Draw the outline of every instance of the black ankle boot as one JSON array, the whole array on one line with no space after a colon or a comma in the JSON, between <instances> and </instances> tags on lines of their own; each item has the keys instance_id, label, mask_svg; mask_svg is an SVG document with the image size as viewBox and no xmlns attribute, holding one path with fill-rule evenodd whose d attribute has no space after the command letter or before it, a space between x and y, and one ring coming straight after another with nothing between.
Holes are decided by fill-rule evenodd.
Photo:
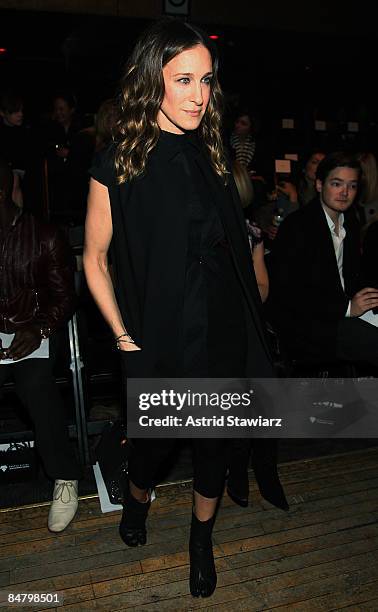
<instances>
[{"instance_id":1,"label":"black ankle boot","mask_svg":"<svg viewBox=\"0 0 378 612\"><path fill-rule=\"evenodd\" d=\"M205 522L199 521L193 511L189 544L190 566L190 592L193 597L210 597L216 588L217 578L214 561L211 536L215 518L214 516Z\"/></svg>"},{"instance_id":2,"label":"black ankle boot","mask_svg":"<svg viewBox=\"0 0 378 612\"><path fill-rule=\"evenodd\" d=\"M268 502L281 509L287 511L289 507L284 491L279 478L277 467L277 454L278 444L275 439L260 439L254 441L253 448L253 467L257 483L261 494Z\"/></svg>"},{"instance_id":3,"label":"black ankle boot","mask_svg":"<svg viewBox=\"0 0 378 612\"><path fill-rule=\"evenodd\" d=\"M277 468L270 466L256 466L254 469L257 483L262 497L275 506L283 510L287 511L289 507L283 488L279 479Z\"/></svg>"},{"instance_id":4,"label":"black ankle boot","mask_svg":"<svg viewBox=\"0 0 378 612\"><path fill-rule=\"evenodd\" d=\"M120 536L127 546L134 547L146 544L146 528L145 524L151 503L149 499L147 502L138 502L131 494L129 489L126 494L126 497L119 529Z\"/></svg>"}]
</instances>

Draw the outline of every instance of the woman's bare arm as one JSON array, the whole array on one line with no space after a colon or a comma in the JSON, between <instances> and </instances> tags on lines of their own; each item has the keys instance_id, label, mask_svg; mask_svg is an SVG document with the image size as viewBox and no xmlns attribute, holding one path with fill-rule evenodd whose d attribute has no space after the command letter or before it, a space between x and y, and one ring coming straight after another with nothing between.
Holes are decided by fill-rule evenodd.
<instances>
[{"instance_id":1,"label":"woman's bare arm","mask_svg":"<svg viewBox=\"0 0 378 612\"><path fill-rule=\"evenodd\" d=\"M255 246L252 253L254 269L258 287L260 294L262 302L265 302L268 296L269 288L269 280L267 271L264 259L264 247L262 242L261 242Z\"/></svg>"},{"instance_id":2,"label":"woman's bare arm","mask_svg":"<svg viewBox=\"0 0 378 612\"><path fill-rule=\"evenodd\" d=\"M88 200L88 207L86 221L83 261L88 287L103 316L111 328L115 338L127 332L115 296L113 285L108 266L108 259L107 255L113 232L108 188L91 178ZM134 344L125 342L126 338L118 346L123 350L141 350Z\"/></svg>"}]
</instances>

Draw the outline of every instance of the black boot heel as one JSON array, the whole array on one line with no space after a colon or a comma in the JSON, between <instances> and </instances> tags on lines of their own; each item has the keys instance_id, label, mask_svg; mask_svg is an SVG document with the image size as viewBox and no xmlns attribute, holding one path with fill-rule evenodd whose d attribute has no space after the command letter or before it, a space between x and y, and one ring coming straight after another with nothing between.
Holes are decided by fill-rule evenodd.
<instances>
[{"instance_id":1,"label":"black boot heel","mask_svg":"<svg viewBox=\"0 0 378 612\"><path fill-rule=\"evenodd\" d=\"M233 502L241 507L246 508L248 507L248 496L246 497L239 497L241 496L235 494L231 488L227 484L227 493L230 498Z\"/></svg>"},{"instance_id":2,"label":"black boot heel","mask_svg":"<svg viewBox=\"0 0 378 612\"><path fill-rule=\"evenodd\" d=\"M263 468L254 468L256 478L262 497L276 507L285 511L289 511L289 506L282 486L279 477L277 470L271 467L269 468Z\"/></svg>"},{"instance_id":3,"label":"black boot heel","mask_svg":"<svg viewBox=\"0 0 378 612\"><path fill-rule=\"evenodd\" d=\"M250 440L238 439L232 439L228 441L228 468L227 493L233 502L244 508L248 507L249 491L249 478L248 471L251 446Z\"/></svg>"},{"instance_id":4,"label":"black boot heel","mask_svg":"<svg viewBox=\"0 0 378 612\"><path fill-rule=\"evenodd\" d=\"M253 467L257 483L261 494L268 502L281 509L286 511L290 508L280 481L277 466L277 458L278 444L275 439L258 439L254 441L254 448Z\"/></svg>"},{"instance_id":5,"label":"black boot heel","mask_svg":"<svg viewBox=\"0 0 378 612\"><path fill-rule=\"evenodd\" d=\"M244 508L248 507L249 491L249 478L247 469L243 467L239 472L234 469L236 468L230 469L227 482L227 486L226 490L228 495L234 503Z\"/></svg>"},{"instance_id":6,"label":"black boot heel","mask_svg":"<svg viewBox=\"0 0 378 612\"><path fill-rule=\"evenodd\" d=\"M216 587L217 581L217 576L215 568L212 545L211 535L215 519L215 516L207 521L202 522L198 520L193 512L189 545L190 565L190 592L193 597L210 597L213 593Z\"/></svg>"},{"instance_id":7,"label":"black boot heel","mask_svg":"<svg viewBox=\"0 0 378 612\"><path fill-rule=\"evenodd\" d=\"M127 546L134 547L146 544L147 536L145 523L151 503L149 499L146 503L138 502L127 490L125 503L121 520L119 527L119 532L122 539Z\"/></svg>"}]
</instances>

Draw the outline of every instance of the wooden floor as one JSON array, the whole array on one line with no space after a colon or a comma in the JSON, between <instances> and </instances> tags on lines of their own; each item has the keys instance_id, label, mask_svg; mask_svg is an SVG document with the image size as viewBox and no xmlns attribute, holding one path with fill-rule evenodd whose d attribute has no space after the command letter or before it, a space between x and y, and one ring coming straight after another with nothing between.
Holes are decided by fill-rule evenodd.
<instances>
[{"instance_id":1,"label":"wooden floor","mask_svg":"<svg viewBox=\"0 0 378 612\"><path fill-rule=\"evenodd\" d=\"M35 593L60 591L64 596L64 610L137 610L172 611L197 609L233 611L273 610L277 611L378 610L378 448L283 465L280 470L291 508L287 514L261 500L253 481L251 487L253 507L246 509L238 508L226 497L220 510L214 533L218 586L211 599L195 600L188 593L188 564L187 545L191 506L190 485L173 486L158 490L158 499L153 503L150 515L148 545L134 549L127 549L118 536L119 513L101 514L97 499L81 501L79 512L71 526L62 535L54 536L45 528L47 507L24 509L0 514L0 590Z\"/></svg>"}]
</instances>

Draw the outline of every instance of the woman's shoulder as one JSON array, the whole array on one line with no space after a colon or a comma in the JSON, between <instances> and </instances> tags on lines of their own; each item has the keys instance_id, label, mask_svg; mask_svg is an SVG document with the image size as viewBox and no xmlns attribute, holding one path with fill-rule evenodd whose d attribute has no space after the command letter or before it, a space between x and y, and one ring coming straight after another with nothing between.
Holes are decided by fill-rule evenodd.
<instances>
[{"instance_id":1,"label":"woman's shoulder","mask_svg":"<svg viewBox=\"0 0 378 612\"><path fill-rule=\"evenodd\" d=\"M101 150L95 152L92 161L92 165L89 171L91 176L98 181L106 186L110 186L116 183L115 163L116 143L112 143Z\"/></svg>"}]
</instances>

